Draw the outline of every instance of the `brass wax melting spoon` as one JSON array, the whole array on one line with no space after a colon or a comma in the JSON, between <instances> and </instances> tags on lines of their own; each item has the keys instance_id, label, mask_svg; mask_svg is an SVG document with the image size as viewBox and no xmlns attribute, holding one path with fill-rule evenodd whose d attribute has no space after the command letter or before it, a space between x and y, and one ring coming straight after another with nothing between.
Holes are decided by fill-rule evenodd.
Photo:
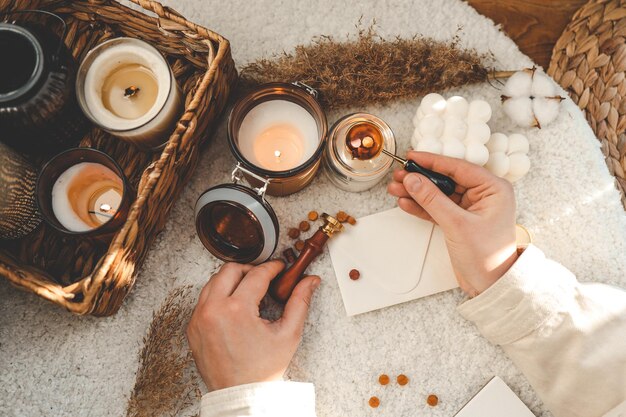
<instances>
[{"instance_id":1,"label":"brass wax melting spoon","mask_svg":"<svg viewBox=\"0 0 626 417\"><path fill-rule=\"evenodd\" d=\"M294 263L287 269L271 282L269 293L276 301L284 304L290 297L295 287L303 277L305 270L316 257L323 252L324 245L331 236L343 230L343 225L335 218L325 213L321 216L324 221L324 225L319 228L313 235L305 241L304 247L300 254Z\"/></svg>"},{"instance_id":2,"label":"brass wax melting spoon","mask_svg":"<svg viewBox=\"0 0 626 417\"><path fill-rule=\"evenodd\" d=\"M365 161L372 159L378 156L382 153L402 164L404 169L409 172L418 173L426 177L431 181L444 193L449 196L453 194L457 185L452 178L425 168L413 161L404 159L384 149L383 142L383 137L376 127L367 123L361 123L352 127L348 132L346 136L346 145L353 158Z\"/></svg>"}]
</instances>

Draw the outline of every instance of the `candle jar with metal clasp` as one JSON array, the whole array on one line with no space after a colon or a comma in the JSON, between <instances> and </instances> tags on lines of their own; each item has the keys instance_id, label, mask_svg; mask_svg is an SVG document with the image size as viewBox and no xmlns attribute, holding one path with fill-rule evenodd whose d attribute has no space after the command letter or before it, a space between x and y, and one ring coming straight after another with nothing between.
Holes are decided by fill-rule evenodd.
<instances>
[{"instance_id":1,"label":"candle jar with metal clasp","mask_svg":"<svg viewBox=\"0 0 626 417\"><path fill-rule=\"evenodd\" d=\"M331 129L323 160L324 170L331 182L339 188L351 192L360 192L370 189L381 181L386 175L393 163L392 159L381 153L374 158L363 160L356 158L348 145L349 142L358 142L354 149L368 142L374 147L381 147L394 154L396 150L396 141L392 131L385 121L374 115L367 113L355 113L344 116L335 123Z\"/></svg>"},{"instance_id":2,"label":"candle jar with metal clasp","mask_svg":"<svg viewBox=\"0 0 626 417\"><path fill-rule=\"evenodd\" d=\"M204 246L216 257L223 260L233 262L259 264L269 259L277 247L279 235L279 224L276 214L265 198L265 194L271 185L271 181L249 170L238 163L231 174L232 184L223 184L210 188L200 195L195 206L195 220L197 233ZM252 178L259 187L242 185L243 177Z\"/></svg>"},{"instance_id":3,"label":"candle jar with metal clasp","mask_svg":"<svg viewBox=\"0 0 626 417\"><path fill-rule=\"evenodd\" d=\"M296 192L307 186L313 179L318 170L327 138L327 118L317 98L317 91L301 83L295 83L268 83L260 86L242 98L234 105L228 120L228 141L231 151L242 168L255 175L246 175L249 181L259 188L262 184L258 178L270 180L266 191L269 196L285 196Z\"/></svg>"}]
</instances>

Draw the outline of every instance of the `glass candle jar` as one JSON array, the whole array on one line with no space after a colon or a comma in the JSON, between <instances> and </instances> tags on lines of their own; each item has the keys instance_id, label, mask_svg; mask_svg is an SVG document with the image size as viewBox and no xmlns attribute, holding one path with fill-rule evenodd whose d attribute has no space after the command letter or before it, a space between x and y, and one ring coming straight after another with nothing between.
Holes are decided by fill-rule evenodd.
<instances>
[{"instance_id":1,"label":"glass candle jar","mask_svg":"<svg viewBox=\"0 0 626 417\"><path fill-rule=\"evenodd\" d=\"M259 264L270 258L277 246L279 234L279 226L276 214L264 197L269 184L267 180L244 168L241 164L237 164L232 174L233 184L221 184L207 190L198 198L195 208L196 229L199 237L204 246L214 255L220 259L233 262ZM260 188L248 187L241 184L244 175L248 178L254 178L258 183L263 184Z\"/></svg>"},{"instance_id":2,"label":"glass candle jar","mask_svg":"<svg viewBox=\"0 0 626 417\"><path fill-rule=\"evenodd\" d=\"M102 43L89 52L80 65L77 76L76 89L79 103L85 114L96 124L104 130L119 138L130 142L147 151L162 148L168 139L183 109L181 93L173 73L167 62L157 49L145 42L135 38L115 38Z\"/></svg>"},{"instance_id":3,"label":"glass candle jar","mask_svg":"<svg viewBox=\"0 0 626 417\"><path fill-rule=\"evenodd\" d=\"M0 67L0 139L15 149L27 153L37 153L58 152L63 149L76 145L89 125L78 106L74 92L76 65L72 56L63 43L63 35L59 36L47 26L33 23L25 18L26 14L18 12L12 12L7 15L20 19L13 23L0 23L0 55L3 61ZM27 11L54 18L65 27L65 22L57 15L43 11Z\"/></svg>"},{"instance_id":4,"label":"glass candle jar","mask_svg":"<svg viewBox=\"0 0 626 417\"><path fill-rule=\"evenodd\" d=\"M358 160L347 145L352 135L357 136L365 133L382 142L382 148L394 154L396 150L396 144L394 135L390 127L379 117L366 113L354 113L343 117L336 122L331 129L324 156L324 170L331 182L341 189L352 192L360 192L370 189L384 178L393 163L391 158L381 153L369 160Z\"/></svg>"},{"instance_id":5,"label":"glass candle jar","mask_svg":"<svg viewBox=\"0 0 626 417\"><path fill-rule=\"evenodd\" d=\"M125 221L134 197L134 193L121 168L112 158L103 152L92 148L73 148L54 156L42 169L37 180L36 193L38 206L45 221L55 229L65 234L81 236L96 236L105 235L115 232Z\"/></svg>"},{"instance_id":6,"label":"glass candle jar","mask_svg":"<svg viewBox=\"0 0 626 417\"><path fill-rule=\"evenodd\" d=\"M316 98L317 92L304 84L296 83L269 83L260 86L237 102L230 113L228 124L228 141L230 148L236 159L245 169L264 179L268 179L267 195L282 196L294 193L307 186L313 179L319 167L327 135L327 123L325 114ZM255 176L246 175L251 184L258 187L262 184Z\"/></svg>"}]
</instances>

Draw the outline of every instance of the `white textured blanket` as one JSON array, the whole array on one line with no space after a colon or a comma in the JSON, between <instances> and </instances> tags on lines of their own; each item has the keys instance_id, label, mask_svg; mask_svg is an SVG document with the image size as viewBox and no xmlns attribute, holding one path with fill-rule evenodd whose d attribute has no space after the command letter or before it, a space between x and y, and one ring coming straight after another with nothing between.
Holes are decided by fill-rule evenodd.
<instances>
[{"instance_id":1,"label":"white textured blanket","mask_svg":"<svg viewBox=\"0 0 626 417\"><path fill-rule=\"evenodd\" d=\"M187 189L175 206L164 232L152 249L130 296L117 316L102 319L76 317L0 281L0 416L122 416L134 381L138 351L152 314L171 288L188 282L200 286L220 263L205 250L195 235L193 208L196 198L207 187L228 181L233 164L222 125ZM314 301L302 344L290 371L290 378L316 382L318 416L451 416L495 374L500 375L538 416L550 416L523 377L499 348L489 345L455 310L463 295L457 290L347 319L327 253L309 268L323 277L323 284ZM568 266L581 280L606 282L626 286L626 218L595 139L578 108L568 98L557 121L545 129L524 131L530 139L532 171L516 185L519 221L533 231L537 244L550 256ZM516 69L533 64L493 23L459 0L405 1L262 0L256 1L174 0L167 2L191 20L215 30L231 40L234 58L239 65L310 41L313 36L323 34L342 36L356 33L355 25L361 16L366 25L375 17L380 35L423 35L449 41L460 30L461 46L493 53L499 69ZM384 183L364 194L347 194L335 188L321 175L305 191L286 198L269 198L284 230L313 208L333 212L343 208L360 217L395 206L394 200L386 195ZM419 99L362 109L380 115L395 130L401 152L407 149L412 129L411 120ZM499 104L499 92L487 84L446 92L487 99L494 108L491 130L512 132ZM379 386L375 380L383 372L393 377L401 372L412 378L408 386ZM432 392L440 397L440 405L430 410L424 396ZM381 397L381 406L373 411L366 404L371 394ZM334 121L349 109L328 115ZM289 243L283 235L280 248Z\"/></svg>"}]
</instances>

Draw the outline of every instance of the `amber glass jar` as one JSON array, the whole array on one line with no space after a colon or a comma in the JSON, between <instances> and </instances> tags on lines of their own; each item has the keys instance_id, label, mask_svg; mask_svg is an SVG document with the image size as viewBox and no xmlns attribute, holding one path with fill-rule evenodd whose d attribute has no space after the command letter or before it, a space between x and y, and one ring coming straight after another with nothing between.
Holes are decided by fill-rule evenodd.
<instances>
[{"instance_id":1,"label":"amber glass jar","mask_svg":"<svg viewBox=\"0 0 626 417\"><path fill-rule=\"evenodd\" d=\"M228 141L230 148L236 159L244 168L268 180L267 195L284 196L297 192L307 186L313 179L318 170L327 139L327 120L325 114L318 101L316 90L299 83L280 83L276 82L262 85L238 101L231 111L228 122ZM296 140L302 147L301 158L299 162L282 170L279 163L272 167L255 160L254 149L272 146L266 143L261 146L255 146L259 143L250 143L259 140L254 128L248 129L246 124L256 117L256 124L293 124L305 131L302 137ZM263 114L258 116L251 113L256 107L269 102L275 103L277 107L264 109ZM250 176L245 176L254 187L262 185L258 179ZM286 112L278 105L285 102L295 104L296 106L285 105ZM252 136L247 138L243 137L242 128ZM277 161L281 153L276 149ZM251 148L245 149L243 141L247 141L245 145Z\"/></svg>"}]
</instances>

